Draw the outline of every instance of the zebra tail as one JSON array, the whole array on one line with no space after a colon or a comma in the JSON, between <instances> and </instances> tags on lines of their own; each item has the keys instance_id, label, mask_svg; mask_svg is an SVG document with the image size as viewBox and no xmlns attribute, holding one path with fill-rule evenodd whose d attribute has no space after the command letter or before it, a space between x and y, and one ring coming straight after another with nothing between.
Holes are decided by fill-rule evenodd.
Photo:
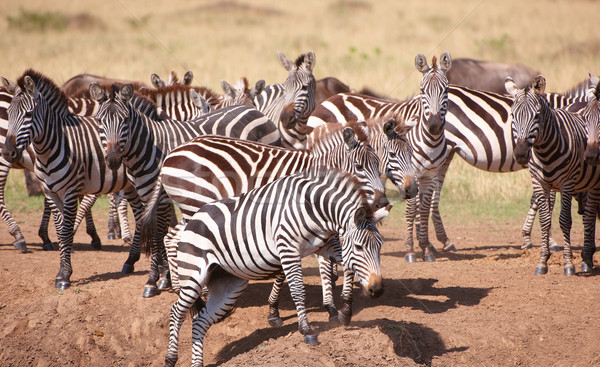
<instances>
[{"instance_id":1,"label":"zebra tail","mask_svg":"<svg viewBox=\"0 0 600 367\"><path fill-rule=\"evenodd\" d=\"M140 243L147 255L150 255L151 253L155 231L157 224L157 214L162 190L163 192L162 181L159 177L153 189L150 199L146 204L140 220Z\"/></svg>"},{"instance_id":2,"label":"zebra tail","mask_svg":"<svg viewBox=\"0 0 600 367\"><path fill-rule=\"evenodd\" d=\"M190 315L192 319L199 313L203 310L202 309L206 307L206 303L204 301L201 297L198 297L190 309Z\"/></svg>"}]
</instances>

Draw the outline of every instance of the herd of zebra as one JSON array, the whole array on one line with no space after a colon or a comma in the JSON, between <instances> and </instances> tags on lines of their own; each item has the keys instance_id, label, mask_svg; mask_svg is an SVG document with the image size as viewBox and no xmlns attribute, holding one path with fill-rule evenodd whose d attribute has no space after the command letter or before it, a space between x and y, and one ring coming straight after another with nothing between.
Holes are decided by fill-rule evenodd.
<instances>
[{"instance_id":1,"label":"herd of zebra","mask_svg":"<svg viewBox=\"0 0 600 367\"><path fill-rule=\"evenodd\" d=\"M171 310L169 347L164 365L172 366L177 362L179 330L188 311L193 315L193 366L202 365L203 338L209 327L229 314L250 280L275 277L269 303L268 322L274 326L283 324L278 311L279 292L286 279L298 313L298 327L307 343L317 343L317 336L306 318L301 257L318 254L324 305L332 318L348 325L352 316L352 287L355 278L368 296L377 297L383 292L380 255L383 239L376 225L393 208L385 194L384 183L389 178L407 204L406 262L417 262L413 239L414 230L424 261L434 261L436 252L427 235L430 212L437 237L446 252L456 248L445 232L438 206L446 173L455 153L476 168L491 172L509 172L529 168L533 189L531 205L523 230L524 248L531 247L531 226L538 210L542 232L540 259L534 274L546 274L551 245L550 228L555 192L561 192L560 225L564 235L564 274L575 274L570 242L572 196L580 193L585 231L582 272L591 272L595 247L595 224L600 198L600 101L599 79L593 75L567 93L546 93L543 75L519 86L509 76L503 82L506 93L472 89L451 78L449 71L461 63L446 52L429 64L422 54L415 56L415 68L422 73L419 93L404 102L353 91L335 78L314 79L315 54L311 50L292 61L279 52L279 63L290 73L284 83L268 85L262 79L251 88L245 77L233 86L223 80L223 96L205 87L192 87L193 75L189 72L180 83L174 73L167 82L152 74L153 89L144 83L80 75L60 86L43 74L29 68L14 83L4 78L0 93L0 168L0 212L18 249L26 250L25 241L4 203L4 188L10 167L33 171L42 183L46 197L40 235L44 234L44 249L52 248L46 232L50 213L55 217L61 262L54 286L62 290L71 286L73 234L85 216L94 248L101 248L89 209L100 194L111 194L111 213L120 213L108 223L121 223L120 234L132 247L121 272L131 273L143 247L152 258L143 297L152 297L171 286L180 295ZM342 307L338 311L331 296L338 263L343 269ZM133 236L126 225L127 203L136 217ZM179 208L182 218L178 223L173 204Z\"/></svg>"}]
</instances>

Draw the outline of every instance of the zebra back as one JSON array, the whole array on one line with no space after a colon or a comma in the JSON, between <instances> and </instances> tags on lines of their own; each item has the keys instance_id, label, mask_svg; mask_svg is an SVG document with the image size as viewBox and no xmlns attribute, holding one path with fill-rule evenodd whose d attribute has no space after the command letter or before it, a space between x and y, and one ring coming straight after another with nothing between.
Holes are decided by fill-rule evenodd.
<instances>
[{"instance_id":1,"label":"zebra back","mask_svg":"<svg viewBox=\"0 0 600 367\"><path fill-rule=\"evenodd\" d=\"M269 117L279 127L283 146L290 148L302 148L306 145L307 121L315 107L315 96L316 82L312 72L315 64L315 57L314 52L310 51L308 53L300 55L295 63L290 60L281 53L277 53L281 64L289 73L287 79L281 84L275 84L265 87L263 91L255 97L254 102L257 109Z\"/></svg>"}]
</instances>

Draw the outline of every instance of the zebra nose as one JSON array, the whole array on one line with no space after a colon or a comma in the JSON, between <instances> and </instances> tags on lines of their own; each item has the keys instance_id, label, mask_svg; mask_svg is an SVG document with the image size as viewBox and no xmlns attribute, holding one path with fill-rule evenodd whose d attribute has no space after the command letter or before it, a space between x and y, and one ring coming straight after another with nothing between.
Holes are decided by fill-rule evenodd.
<instances>
[{"instance_id":1,"label":"zebra nose","mask_svg":"<svg viewBox=\"0 0 600 367\"><path fill-rule=\"evenodd\" d=\"M588 144L584 153L584 160L589 164L593 165L597 165L598 163L598 159L599 153L598 144Z\"/></svg>"},{"instance_id":2,"label":"zebra nose","mask_svg":"<svg viewBox=\"0 0 600 367\"><path fill-rule=\"evenodd\" d=\"M366 289L369 296L373 298L377 298L381 296L383 293L383 283L382 276L373 274L369 277L369 283L367 289Z\"/></svg>"},{"instance_id":3,"label":"zebra nose","mask_svg":"<svg viewBox=\"0 0 600 367\"><path fill-rule=\"evenodd\" d=\"M408 176L405 181L404 194L404 199L411 199L415 197L418 193L418 185L416 180L414 176Z\"/></svg>"}]
</instances>

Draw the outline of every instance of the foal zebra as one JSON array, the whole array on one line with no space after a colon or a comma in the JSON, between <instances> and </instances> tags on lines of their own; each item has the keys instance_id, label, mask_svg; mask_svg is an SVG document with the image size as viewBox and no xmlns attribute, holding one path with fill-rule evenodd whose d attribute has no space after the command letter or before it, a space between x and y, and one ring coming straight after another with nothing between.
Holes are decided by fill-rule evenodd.
<instances>
[{"instance_id":1,"label":"foal zebra","mask_svg":"<svg viewBox=\"0 0 600 367\"><path fill-rule=\"evenodd\" d=\"M165 361L165 366L174 366L178 358L179 331L188 312L192 313L192 366L203 366L203 341L208 328L231 312L236 301L246 289L249 280L262 279L273 276L283 271L288 282L298 315L298 327L306 343L317 344L317 335L308 322L305 305L305 292L302 274L301 258L313 253L331 253L326 243L332 232L344 237L339 260L345 268L354 273L365 293L372 297L379 297L383 291L380 263L380 252L383 239L370 218L370 208L361 185L353 177L334 170L321 171L313 170L284 177L242 195L207 204L192 216L179 241L177 253L181 286L178 299L171 308L169 346ZM209 289L209 297L205 304L201 297L203 285Z\"/></svg>"},{"instance_id":2,"label":"foal zebra","mask_svg":"<svg viewBox=\"0 0 600 367\"><path fill-rule=\"evenodd\" d=\"M132 86L127 84L118 89L111 87L107 94L98 84L91 84L90 93L94 99L101 102L97 117L100 122L99 131L105 151L105 157L108 167L116 170L123 162L127 168L130 180L145 204L149 201L158 177L160 168L165 156L175 147L197 136L208 134L218 134L279 145L280 140L276 126L259 111L245 106L234 106L220 109L212 113L207 114L198 119L183 121L152 118L156 115L157 107L150 100L134 94ZM143 293L143 297L151 297L168 286L168 265L165 258L161 255L163 248L163 238L166 233L171 217L170 204L161 204L156 237L152 241L153 245L145 247L153 254L153 263L158 267L158 271L152 273L157 278L148 280ZM141 113L139 109L146 111ZM158 276L160 280L157 285Z\"/></svg>"},{"instance_id":3,"label":"foal zebra","mask_svg":"<svg viewBox=\"0 0 600 367\"><path fill-rule=\"evenodd\" d=\"M315 55L312 50L304 54L300 55L294 63L286 57L283 53L279 52L278 57L280 63L289 73L287 79L281 84L274 84L266 86L254 99L254 103L257 109L269 117L279 128L282 140L282 145L287 148L293 148L297 149L305 147L306 143L307 127L307 121L315 107L315 96L316 82L312 72L315 64Z\"/></svg>"},{"instance_id":4,"label":"foal zebra","mask_svg":"<svg viewBox=\"0 0 600 367\"><path fill-rule=\"evenodd\" d=\"M129 184L123 166L117 171L108 170L104 163L100 138L98 132L98 121L90 117L81 117L70 112L68 108L68 100L64 93L48 78L34 70L27 70L18 80L18 88L8 109L9 125L3 156L9 163L19 160L24 150L32 143L36 156L36 173L42 182L45 190L57 207L54 211L60 250L60 269L55 280L55 287L62 289L69 287L72 270L70 258L73 236L73 222L77 208L78 197L83 194L102 194L124 189L135 213L140 213L142 208L134 188Z\"/></svg>"},{"instance_id":5,"label":"foal zebra","mask_svg":"<svg viewBox=\"0 0 600 367\"><path fill-rule=\"evenodd\" d=\"M582 271L590 273L593 266L592 256L595 250L595 224L600 198L600 167L588 165L583 158L586 141L586 123L580 115L560 109L553 109L542 95L546 84L544 77L540 75L534 81L533 87L518 89L512 79L506 78L506 89L514 100L511 110L512 120L512 137L515 147L513 153L518 163L529 166L533 188L537 198L542 236L542 243L540 253L540 260L535 270L536 275L546 274L548 270L547 261L550 255L548 238L550 229L551 219L549 200L551 190L558 190L561 194L561 210L559 220L564 239L564 275L571 275L575 273L575 267L572 261L570 233L572 223L571 212L571 196L575 193L587 191L587 198L584 210L583 223L585 228ZM598 102L591 100L590 104Z\"/></svg>"}]
</instances>

